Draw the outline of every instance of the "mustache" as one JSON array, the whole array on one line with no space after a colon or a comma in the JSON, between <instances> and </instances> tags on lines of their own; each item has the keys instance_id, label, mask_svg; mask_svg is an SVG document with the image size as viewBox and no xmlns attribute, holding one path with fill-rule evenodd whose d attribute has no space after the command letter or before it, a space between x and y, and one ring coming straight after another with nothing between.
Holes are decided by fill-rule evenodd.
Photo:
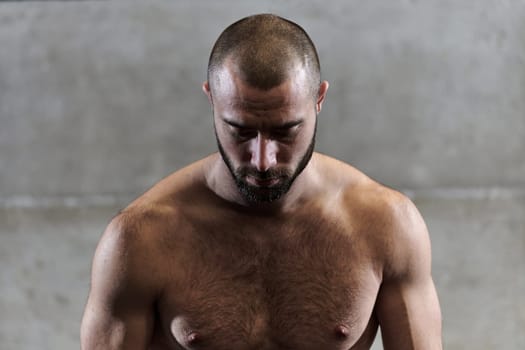
<instances>
[{"instance_id":1,"label":"mustache","mask_svg":"<svg viewBox=\"0 0 525 350\"><path fill-rule=\"evenodd\" d=\"M270 169L266 171L262 172L250 167L241 167L236 172L237 176L242 177L250 176L262 180L268 180L276 178L289 177L292 175L285 169Z\"/></svg>"}]
</instances>

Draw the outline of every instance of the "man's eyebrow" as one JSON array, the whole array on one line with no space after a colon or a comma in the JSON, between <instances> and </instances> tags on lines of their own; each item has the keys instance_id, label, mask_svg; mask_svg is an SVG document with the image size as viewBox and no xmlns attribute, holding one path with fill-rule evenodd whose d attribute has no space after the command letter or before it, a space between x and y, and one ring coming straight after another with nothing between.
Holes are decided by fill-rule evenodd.
<instances>
[{"instance_id":1,"label":"man's eyebrow","mask_svg":"<svg viewBox=\"0 0 525 350\"><path fill-rule=\"evenodd\" d=\"M223 121L228 124L234 127L239 128L245 128L248 127L244 125L228 119L224 118L222 118Z\"/></svg>"},{"instance_id":2,"label":"man's eyebrow","mask_svg":"<svg viewBox=\"0 0 525 350\"><path fill-rule=\"evenodd\" d=\"M273 129L283 129L283 130L292 128L304 122L304 120L302 119L298 119L296 120L290 121L274 127ZM223 121L228 124L234 127L239 128L250 128L249 126L239 123L235 121L224 118L222 118Z\"/></svg>"},{"instance_id":3,"label":"man's eyebrow","mask_svg":"<svg viewBox=\"0 0 525 350\"><path fill-rule=\"evenodd\" d=\"M304 120L302 119L298 119L296 120L287 122L283 124L276 127L276 129L289 129L294 127L302 123L303 123Z\"/></svg>"}]
</instances>

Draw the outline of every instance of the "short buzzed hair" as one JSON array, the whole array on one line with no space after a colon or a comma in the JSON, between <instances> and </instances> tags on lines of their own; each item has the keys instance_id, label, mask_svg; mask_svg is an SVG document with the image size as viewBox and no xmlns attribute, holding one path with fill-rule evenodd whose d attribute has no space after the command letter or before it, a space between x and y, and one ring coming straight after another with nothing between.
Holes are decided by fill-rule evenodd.
<instances>
[{"instance_id":1,"label":"short buzzed hair","mask_svg":"<svg viewBox=\"0 0 525 350\"><path fill-rule=\"evenodd\" d=\"M234 63L239 69L241 79L253 87L263 90L268 90L279 85L289 78L291 70L299 63L306 69L309 80L309 84L316 99L320 82L320 66L318 54L312 41L304 29L297 24L281 17L271 14L260 14L244 18L228 26L221 34L217 40L211 52L208 65L208 80L211 88L213 88L215 72L222 67L226 59L232 59Z\"/></svg>"}]
</instances>

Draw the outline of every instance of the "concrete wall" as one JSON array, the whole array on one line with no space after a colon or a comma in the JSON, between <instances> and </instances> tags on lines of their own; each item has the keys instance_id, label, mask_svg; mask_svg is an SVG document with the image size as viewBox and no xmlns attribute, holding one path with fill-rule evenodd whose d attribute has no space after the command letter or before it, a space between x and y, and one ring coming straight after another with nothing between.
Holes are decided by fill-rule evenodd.
<instances>
[{"instance_id":1,"label":"concrete wall","mask_svg":"<svg viewBox=\"0 0 525 350\"><path fill-rule=\"evenodd\" d=\"M221 30L236 19L258 12L274 12L302 24L319 47L324 77L332 83L319 125L317 149L349 162L379 181L411 194L427 222L433 243L435 279L444 315L444 343L446 349L524 349L525 341L525 2L507 0L441 1L391 1L387 0L314 2L294 1L156 1L142 2L54 1L0 3L0 349L78 349L78 327L88 288L90 261L97 241L108 220L125 203L174 170L216 150L209 108L201 89L210 48Z\"/></svg>"}]
</instances>

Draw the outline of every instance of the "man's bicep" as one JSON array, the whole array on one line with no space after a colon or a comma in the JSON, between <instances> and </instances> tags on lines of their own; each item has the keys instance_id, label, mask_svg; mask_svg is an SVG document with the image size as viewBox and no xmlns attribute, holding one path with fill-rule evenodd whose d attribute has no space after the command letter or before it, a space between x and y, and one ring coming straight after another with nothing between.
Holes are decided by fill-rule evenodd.
<instances>
[{"instance_id":1,"label":"man's bicep","mask_svg":"<svg viewBox=\"0 0 525 350\"><path fill-rule=\"evenodd\" d=\"M135 260L133 242L129 243L130 237L126 237L126 233L117 231L110 225L101 240L94 256L92 270L91 287L81 326L81 341L83 350L114 349L147 349L151 336L154 321L153 294L147 280L143 278L144 273Z\"/></svg>"},{"instance_id":2,"label":"man's bicep","mask_svg":"<svg viewBox=\"0 0 525 350\"><path fill-rule=\"evenodd\" d=\"M431 275L431 256L430 241L426 225L414 205L407 199L403 199L396 209L392 221L393 230L388 249L388 255L383 273L383 282L381 286L376 304L376 312L379 320L385 349L407 350L416 349L430 350L442 348L441 341L441 316L438 298Z\"/></svg>"},{"instance_id":3,"label":"man's bicep","mask_svg":"<svg viewBox=\"0 0 525 350\"><path fill-rule=\"evenodd\" d=\"M442 349L441 340L441 317L438 299L433 282L430 276L426 280L407 285L399 284L383 284L379 293L376 305L376 312L380 325L384 349L408 350L417 349L427 350Z\"/></svg>"},{"instance_id":4,"label":"man's bicep","mask_svg":"<svg viewBox=\"0 0 525 350\"><path fill-rule=\"evenodd\" d=\"M110 350L125 349L132 349L143 350L147 349L151 336L151 330L153 318L148 309L138 310L129 310L123 313L114 312L110 306L98 304L90 301L87 305L83 317L81 331L81 342L83 350L99 350L106 349Z\"/></svg>"}]
</instances>

